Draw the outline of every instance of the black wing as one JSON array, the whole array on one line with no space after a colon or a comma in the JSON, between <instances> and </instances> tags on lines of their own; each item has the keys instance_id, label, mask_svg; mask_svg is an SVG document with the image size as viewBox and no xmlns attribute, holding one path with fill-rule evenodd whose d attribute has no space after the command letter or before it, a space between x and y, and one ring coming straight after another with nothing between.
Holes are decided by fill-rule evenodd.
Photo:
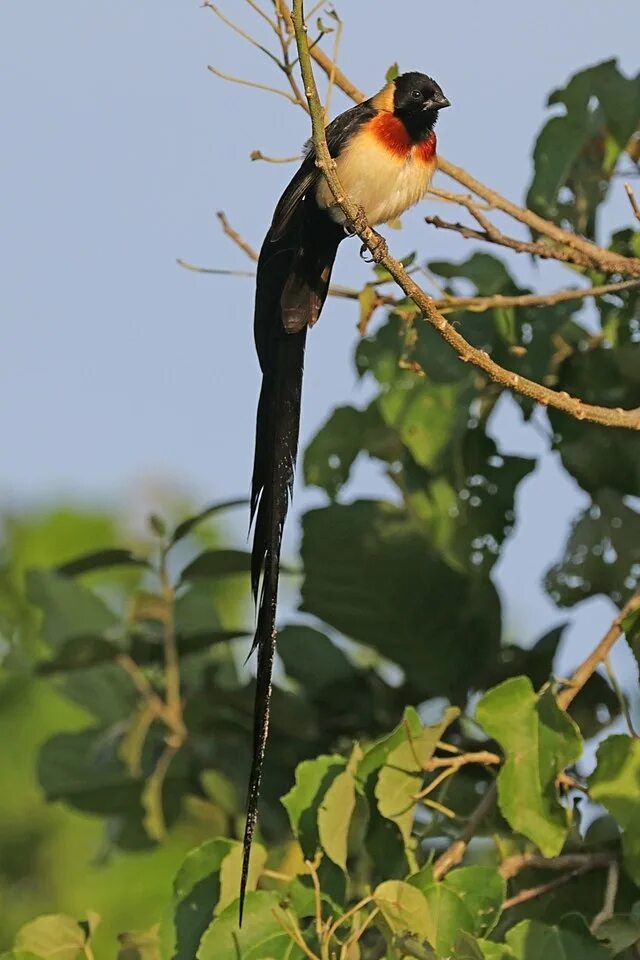
<instances>
[{"instance_id":1,"label":"black wing","mask_svg":"<svg viewBox=\"0 0 640 960\"><path fill-rule=\"evenodd\" d=\"M321 174L316 165L315 152L312 143L308 141L305 151L305 158L301 166L288 185L276 206L270 230L271 241L276 241L282 237L302 199L317 184ZM368 100L349 109L334 119L325 130L330 155L335 158L339 155L346 144L358 129L376 115L376 110Z\"/></svg>"}]
</instances>

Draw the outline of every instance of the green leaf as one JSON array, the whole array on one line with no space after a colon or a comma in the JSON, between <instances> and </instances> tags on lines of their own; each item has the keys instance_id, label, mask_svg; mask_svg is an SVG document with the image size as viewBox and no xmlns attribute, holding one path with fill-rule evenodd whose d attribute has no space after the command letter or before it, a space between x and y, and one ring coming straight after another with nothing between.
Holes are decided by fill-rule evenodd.
<instances>
[{"instance_id":1,"label":"green leaf","mask_svg":"<svg viewBox=\"0 0 640 960\"><path fill-rule=\"evenodd\" d=\"M523 834L535 843L546 857L556 856L561 850L567 835L569 823L568 814L559 802L555 782L557 775L581 756L582 741L578 730L572 720L560 710L551 692L547 690L540 698L536 695L528 678L517 677L506 681L485 694L476 707L476 719L488 735L496 739L505 751L506 760L498 776L498 798L501 811L512 828Z\"/></svg>"},{"instance_id":2,"label":"green leaf","mask_svg":"<svg viewBox=\"0 0 640 960\"><path fill-rule=\"evenodd\" d=\"M57 689L64 697L81 706L103 726L121 722L133 713L139 701L139 693L132 678L119 667L113 664L104 664L86 669L78 669L64 676L57 685Z\"/></svg>"},{"instance_id":3,"label":"green leaf","mask_svg":"<svg viewBox=\"0 0 640 960\"><path fill-rule=\"evenodd\" d=\"M435 551L423 524L405 511L386 503L359 501L346 506L335 505L307 513L304 518L302 552L305 573L301 609L316 616L348 636L372 647L404 669L417 696L441 695L453 700L463 699L498 649L500 624L498 596L488 578L480 589L477 580L452 570ZM424 631L428 623L428 642Z\"/></svg>"},{"instance_id":4,"label":"green leaf","mask_svg":"<svg viewBox=\"0 0 640 960\"><path fill-rule=\"evenodd\" d=\"M120 949L118 955L118 960L163 960L161 948L161 942L158 923L148 930L144 931L129 931L118 935Z\"/></svg>"},{"instance_id":5,"label":"green leaf","mask_svg":"<svg viewBox=\"0 0 640 960\"><path fill-rule=\"evenodd\" d=\"M466 427L468 416L467 410L471 395L466 384L435 384L422 381L415 384L409 391L401 378L380 396L378 404L384 422L398 433L402 441L417 463L426 468L432 468L452 441L453 437Z\"/></svg>"},{"instance_id":6,"label":"green leaf","mask_svg":"<svg viewBox=\"0 0 640 960\"><path fill-rule=\"evenodd\" d=\"M41 570L31 570L27 572L26 585L28 600L42 610L43 614L42 634L45 642L55 649L60 647L64 641L74 638L99 636L118 624L118 620L97 595L80 584L57 573Z\"/></svg>"},{"instance_id":7,"label":"green leaf","mask_svg":"<svg viewBox=\"0 0 640 960\"><path fill-rule=\"evenodd\" d=\"M422 940L429 939L432 929L427 902L422 892L410 884L396 880L391 880L378 885L372 895L373 901L379 909L392 932L399 935L408 932L416 935Z\"/></svg>"},{"instance_id":8,"label":"green leaf","mask_svg":"<svg viewBox=\"0 0 640 960\"><path fill-rule=\"evenodd\" d=\"M182 521L175 529L171 537L170 545L173 545L187 536L193 531L196 526L213 516L217 513L225 510L247 505L249 501L246 498L242 499L234 499L217 502L207 507L198 513Z\"/></svg>"},{"instance_id":9,"label":"green leaf","mask_svg":"<svg viewBox=\"0 0 640 960\"><path fill-rule=\"evenodd\" d=\"M91 552L58 566L55 572L61 576L74 577L89 572L93 572L119 566L148 566L147 562L144 558L136 556L130 551L125 549L110 548L94 552Z\"/></svg>"},{"instance_id":10,"label":"green leaf","mask_svg":"<svg viewBox=\"0 0 640 960\"><path fill-rule=\"evenodd\" d=\"M314 859L320 840L318 826L318 815L322 801L333 782L346 768L346 759L339 755L321 755L312 760L304 761L297 766L295 776L295 784L281 800L287 812L292 830L302 849L305 858Z\"/></svg>"},{"instance_id":11,"label":"green leaf","mask_svg":"<svg viewBox=\"0 0 640 960\"><path fill-rule=\"evenodd\" d=\"M514 954L507 945L493 942L480 938L476 939L464 931L456 941L452 960L514 960Z\"/></svg>"},{"instance_id":12,"label":"green leaf","mask_svg":"<svg viewBox=\"0 0 640 960\"><path fill-rule=\"evenodd\" d=\"M214 839L203 843L187 855L174 881L174 921L176 938L174 960L193 960L202 936L216 914L220 913L238 898L242 851L241 843L223 839ZM248 891L254 890L266 859L266 851L258 844L253 844L248 881Z\"/></svg>"},{"instance_id":13,"label":"green leaf","mask_svg":"<svg viewBox=\"0 0 640 960\"><path fill-rule=\"evenodd\" d=\"M592 506L582 513L573 525L562 560L548 571L545 577L545 586L554 601L561 606L571 606L589 597L600 594L608 595L614 603L621 604L640 584L640 514L625 504L620 494L610 490L604 490L595 497Z\"/></svg>"},{"instance_id":14,"label":"green leaf","mask_svg":"<svg viewBox=\"0 0 640 960\"><path fill-rule=\"evenodd\" d=\"M386 83L390 83L396 79L399 75L399 67L397 62L395 62L387 69L385 76Z\"/></svg>"},{"instance_id":15,"label":"green leaf","mask_svg":"<svg viewBox=\"0 0 640 960\"><path fill-rule=\"evenodd\" d=\"M597 752L597 765L588 782L590 796L594 801L603 805L618 821L623 831L622 842L625 866L629 874L636 884L640 884L640 741L625 735L614 735L601 742Z\"/></svg>"},{"instance_id":16,"label":"green leaf","mask_svg":"<svg viewBox=\"0 0 640 960\"><path fill-rule=\"evenodd\" d=\"M364 332L378 304L378 294L375 285L366 285L360 293L358 298L359 304L359 316L358 329L362 332Z\"/></svg>"},{"instance_id":17,"label":"green leaf","mask_svg":"<svg viewBox=\"0 0 640 960\"><path fill-rule=\"evenodd\" d=\"M640 121L640 77L628 80L618 70L614 59L585 69L574 76L564 89L556 91L549 97L549 105L563 103L566 109L565 115L551 118L539 135L534 152L535 175L527 199L527 206L546 217L558 221L567 220L578 232L593 236L595 232L595 211L606 195L609 179L618 158ZM562 188L571 190L571 197L564 203L560 198Z\"/></svg>"},{"instance_id":18,"label":"green leaf","mask_svg":"<svg viewBox=\"0 0 640 960\"><path fill-rule=\"evenodd\" d=\"M391 733L374 743L364 754L358 766L357 779L361 792L368 778L385 764L391 752L406 741L408 733L415 738L421 736L423 729L423 725L415 708L410 706L405 708L403 719Z\"/></svg>"},{"instance_id":19,"label":"green leaf","mask_svg":"<svg viewBox=\"0 0 640 960\"><path fill-rule=\"evenodd\" d=\"M355 668L342 651L324 634L308 626L299 624L286 626L278 634L278 653L283 662L288 676L296 680L310 695L324 688L353 678L356 672Z\"/></svg>"},{"instance_id":20,"label":"green leaf","mask_svg":"<svg viewBox=\"0 0 640 960\"><path fill-rule=\"evenodd\" d=\"M597 929L596 936L608 949L614 957L640 942L640 901L633 905L630 914L617 914L602 923Z\"/></svg>"},{"instance_id":21,"label":"green leaf","mask_svg":"<svg viewBox=\"0 0 640 960\"><path fill-rule=\"evenodd\" d=\"M211 924L203 935L196 956L198 960L238 960L239 955L244 960L300 960L304 955L300 949L294 945L282 925L290 923L280 906L280 895L273 891L254 891L247 895L242 929L238 929L238 908L236 903L230 904Z\"/></svg>"},{"instance_id":22,"label":"green leaf","mask_svg":"<svg viewBox=\"0 0 640 960\"><path fill-rule=\"evenodd\" d=\"M507 932L506 939L508 944L517 960L581 960L607 960L609 954L596 940L591 937L586 926L583 931L555 925L551 926L536 920L524 920Z\"/></svg>"},{"instance_id":23,"label":"green leaf","mask_svg":"<svg viewBox=\"0 0 640 960\"><path fill-rule=\"evenodd\" d=\"M30 952L42 960L54 960L76 960L80 953L84 953L84 946L87 939L85 932L79 923L71 917L59 914L53 914L40 917L22 927L15 939L15 947L17 951Z\"/></svg>"},{"instance_id":24,"label":"green leaf","mask_svg":"<svg viewBox=\"0 0 640 960\"><path fill-rule=\"evenodd\" d=\"M375 401L362 411L349 406L336 408L306 448L304 456L304 478L306 483L324 489L333 499L348 481L353 464L360 453L366 453L384 460L393 460L401 451L395 432L388 428L381 417L378 406Z\"/></svg>"},{"instance_id":25,"label":"green leaf","mask_svg":"<svg viewBox=\"0 0 640 960\"><path fill-rule=\"evenodd\" d=\"M61 643L55 657L38 663L36 667L37 673L43 676L80 669L84 669L111 661L122 651L117 645L102 637L93 636L79 636L70 638Z\"/></svg>"},{"instance_id":26,"label":"green leaf","mask_svg":"<svg viewBox=\"0 0 640 960\"><path fill-rule=\"evenodd\" d=\"M186 566L181 575L181 582L202 578L215 578L248 573L250 569L251 554L249 552L231 549L212 549L202 553Z\"/></svg>"},{"instance_id":27,"label":"green leaf","mask_svg":"<svg viewBox=\"0 0 640 960\"><path fill-rule=\"evenodd\" d=\"M347 868L348 835L356 802L356 786L354 772L361 757L361 748L356 744L345 769L337 775L327 790L320 804L317 821L320 844L328 857L345 872Z\"/></svg>"},{"instance_id":28,"label":"green leaf","mask_svg":"<svg viewBox=\"0 0 640 960\"><path fill-rule=\"evenodd\" d=\"M133 781L115 753L115 743L109 730L91 729L73 733L57 734L44 744L38 758L38 779L47 796L47 801L64 800L81 811L96 813L111 813L136 804L140 793L140 785Z\"/></svg>"},{"instance_id":29,"label":"green leaf","mask_svg":"<svg viewBox=\"0 0 640 960\"><path fill-rule=\"evenodd\" d=\"M380 814L396 823L402 835L404 844L411 862L412 856L410 852L412 848L411 834L417 804L415 798L421 787L426 763L432 757L437 745L444 732L459 714L458 708L448 708L439 724L421 729L417 736L408 733L405 727L403 740L389 752L384 765L379 772L375 792Z\"/></svg>"},{"instance_id":30,"label":"green leaf","mask_svg":"<svg viewBox=\"0 0 640 960\"><path fill-rule=\"evenodd\" d=\"M506 881L495 868L480 866L468 866L451 871L443 881L445 885L455 891L462 900L471 915L474 926L472 932L477 936L488 934L493 930L500 916L503 902L506 896Z\"/></svg>"},{"instance_id":31,"label":"green leaf","mask_svg":"<svg viewBox=\"0 0 640 960\"><path fill-rule=\"evenodd\" d=\"M424 896L427 902L428 908L427 913L429 925L428 939L439 956L447 956L451 953L460 932L473 932L475 925L470 912L462 896L454 889L443 883L434 883L424 891Z\"/></svg>"},{"instance_id":32,"label":"green leaf","mask_svg":"<svg viewBox=\"0 0 640 960\"><path fill-rule=\"evenodd\" d=\"M617 492L620 496L637 494L640 489L640 435L637 431L617 430L568 417L559 411L548 410L549 418L554 434L554 446L560 454L563 465L584 489L596 497L603 491ZM605 343L598 347L586 344L590 348L573 350L557 370L556 389L579 397L586 403L614 408L634 409L640 405L640 364L638 360L639 344L628 342L616 347Z\"/></svg>"}]
</instances>

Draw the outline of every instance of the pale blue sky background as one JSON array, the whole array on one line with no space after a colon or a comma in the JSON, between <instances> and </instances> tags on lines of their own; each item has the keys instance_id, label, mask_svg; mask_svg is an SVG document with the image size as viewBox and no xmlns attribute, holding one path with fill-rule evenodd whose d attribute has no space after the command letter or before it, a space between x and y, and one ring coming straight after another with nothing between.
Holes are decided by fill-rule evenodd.
<instances>
[{"instance_id":1,"label":"pale blue sky background","mask_svg":"<svg viewBox=\"0 0 640 960\"><path fill-rule=\"evenodd\" d=\"M221 82L206 71L208 62L238 75L281 83L275 69L193 0L58 0L5 0L0 9L0 65L2 73L0 179L2 349L0 353L0 496L4 507L64 497L125 503L150 480L175 482L201 502L248 490L258 378L251 333L252 283L247 280L198 276L176 267L176 256L210 266L246 268L244 257L221 235L213 213L220 208L256 247L291 168L249 162L252 148L274 155L294 154L308 134L306 118L282 99ZM515 200L522 198L530 177L532 140L545 118L545 96L580 67L616 55L628 74L637 70L640 11L637 1L540 0L536 3L400 0L396 4L351 0L338 5L346 23L341 62L363 90L374 92L391 62L435 75L453 104L438 127L441 152ZM568 521L586 499L547 456L520 491L518 531L499 564L498 577L505 590L507 619L523 642L562 618L539 590L540 571L563 547ZM310 337L305 385L303 441L311 436L336 404L363 400L351 363L357 317L353 306L333 301ZM423 258L469 255L471 244L425 227L421 215L438 208L430 201L407 217L404 232L390 236L394 252L405 253L417 245ZM505 402L493 428L507 451L540 453L545 443ZM591 645L612 618L608 603L591 602L574 619L572 651L578 642ZM555 266L533 269L526 258L510 261L519 276L543 289L563 281L565 274ZM268 29L242 0L220 0L220 8L269 41ZM336 279L343 282L367 275L354 244L343 244ZM358 469L350 494L371 494L383 488L370 466ZM607 210L608 225L630 222L621 185ZM298 485L294 515L321 498ZM289 525L289 550L296 544L295 522ZM338 93L333 113L348 105Z\"/></svg>"}]
</instances>

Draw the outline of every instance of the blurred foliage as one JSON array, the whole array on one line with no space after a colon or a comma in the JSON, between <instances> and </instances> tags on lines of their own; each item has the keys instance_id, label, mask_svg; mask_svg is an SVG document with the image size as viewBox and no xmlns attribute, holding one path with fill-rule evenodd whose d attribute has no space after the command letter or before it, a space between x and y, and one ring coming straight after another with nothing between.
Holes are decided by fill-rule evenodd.
<instances>
[{"instance_id":1,"label":"blurred foliage","mask_svg":"<svg viewBox=\"0 0 640 960\"><path fill-rule=\"evenodd\" d=\"M109 515L67 509L4 518L0 561L0 656L2 663L0 770L6 785L0 829L0 940L14 960L116 956L123 960L293 960L302 956L341 960L451 957L457 960L632 957L640 934L640 754L618 686L595 674L566 714L558 707L554 666L565 626L549 631L528 649L506 640L492 571L516 522L517 491L537 462L503 450L492 417L502 391L455 356L407 300L373 318L372 286L385 279L378 267L359 304L374 325L355 350L355 369L369 386L367 407L344 406L332 412L304 454L304 479L324 492L328 501L303 517L300 617L282 626L260 820L242 932L236 930L245 791L252 745L253 682L242 665L253 627L248 597L248 553L221 543L219 519L242 501L214 504L197 514L183 503L151 516L144 531L135 532ZM640 292L627 290L595 301L456 314L456 321L469 341L515 372L608 406L640 407ZM576 516L562 556L550 557L545 589L559 608L601 595L621 607L637 589L640 576L640 436L576 421L555 412L548 414L549 446L590 501ZM612 60L580 72L548 100L566 110L548 121L536 142L529 204L545 216L597 237L597 212L622 164L639 164L640 79L626 79ZM428 263L450 293L526 294L502 260L478 250L462 261ZM441 879L434 863L495 784L498 802L479 825L464 862ZM348 485L360 456L376 461L394 491L393 502L349 499ZM567 884L523 895L549 878L525 858L577 855L585 869L567 869ZM606 242L620 252L640 256L640 231L625 227ZM611 861L620 862L613 908L600 918ZM589 781L580 779L580 760L594 752L595 737L601 742ZM638 616L623 625L637 657ZM534 423L531 402L513 397L525 423ZM507 862L519 857L524 868L509 872Z\"/></svg>"}]
</instances>

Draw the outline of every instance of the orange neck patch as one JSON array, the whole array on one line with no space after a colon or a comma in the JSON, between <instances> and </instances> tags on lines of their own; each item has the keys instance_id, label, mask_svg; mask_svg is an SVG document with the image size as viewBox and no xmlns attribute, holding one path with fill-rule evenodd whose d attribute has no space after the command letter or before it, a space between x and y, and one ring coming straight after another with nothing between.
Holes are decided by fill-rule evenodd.
<instances>
[{"instance_id":1,"label":"orange neck patch","mask_svg":"<svg viewBox=\"0 0 640 960\"><path fill-rule=\"evenodd\" d=\"M416 144L412 143L411 138L404 124L400 118L387 111L382 111L368 123L368 130L382 146L399 158L406 158L412 151L415 158L424 163L430 162L436 154L436 134L431 130L426 140Z\"/></svg>"}]
</instances>

